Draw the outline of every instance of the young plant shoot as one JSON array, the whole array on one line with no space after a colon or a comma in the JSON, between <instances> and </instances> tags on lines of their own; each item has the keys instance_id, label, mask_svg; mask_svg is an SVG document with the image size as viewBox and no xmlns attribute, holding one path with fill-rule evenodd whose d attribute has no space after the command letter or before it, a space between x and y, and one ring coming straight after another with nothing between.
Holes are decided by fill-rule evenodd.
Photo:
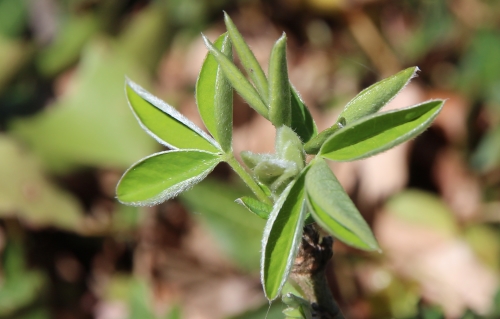
<instances>
[{"instance_id":1,"label":"young plant shoot","mask_svg":"<svg viewBox=\"0 0 500 319\"><path fill-rule=\"evenodd\" d=\"M155 205L172 198L200 182L221 162L227 162L254 193L255 197L243 197L235 200L251 212L267 220L262 239L261 279L265 295L271 302L283 293L283 301L289 306L284 313L291 318L311 318L312 304L321 302L313 298L290 278L304 234L305 226L321 228L335 238L351 246L368 251L380 251L379 247L369 227L329 167L326 161L352 161L378 154L413 138L427 129L443 107L443 100L433 100L402 109L383 112L377 112L396 96L416 75L418 67L408 68L365 89L349 102L331 127L319 133L309 111L288 78L285 34L278 39L271 52L267 76L227 13L224 20L228 31L213 42L202 36L208 50L196 86L196 104L209 135L166 103L152 95L130 80L126 80L126 94L132 111L145 131L170 150L154 154L141 160L128 169L118 183L116 190L118 201L130 205ZM247 151L240 153L246 169L236 160L232 148L233 89L257 112L276 127L275 154L257 154ZM233 47L238 55L245 74L233 62ZM342 314L330 314L332 318L342 318ZM312 155L310 161L306 161L306 154Z\"/></svg>"}]
</instances>

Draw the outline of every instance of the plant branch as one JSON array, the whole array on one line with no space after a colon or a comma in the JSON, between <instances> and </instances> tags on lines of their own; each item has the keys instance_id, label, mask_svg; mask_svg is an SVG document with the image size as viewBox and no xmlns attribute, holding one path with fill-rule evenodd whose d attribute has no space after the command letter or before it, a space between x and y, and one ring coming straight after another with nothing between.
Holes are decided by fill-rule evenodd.
<instances>
[{"instance_id":1,"label":"plant branch","mask_svg":"<svg viewBox=\"0 0 500 319\"><path fill-rule=\"evenodd\" d=\"M332 246L333 242L333 238L329 236L321 238L318 232L313 225L309 225L304 228L304 233L302 237L302 243L294 263L290 277L300 288L306 299L310 302L313 313L313 318L322 319L345 319L332 295L329 288L325 274L325 270L327 263L331 258L333 254Z\"/></svg>"},{"instance_id":2,"label":"plant branch","mask_svg":"<svg viewBox=\"0 0 500 319\"><path fill-rule=\"evenodd\" d=\"M241 165L236 159L233 154L228 154L226 161L252 191L258 199L262 202L272 206L274 204L271 200L264 192L249 173Z\"/></svg>"}]
</instances>

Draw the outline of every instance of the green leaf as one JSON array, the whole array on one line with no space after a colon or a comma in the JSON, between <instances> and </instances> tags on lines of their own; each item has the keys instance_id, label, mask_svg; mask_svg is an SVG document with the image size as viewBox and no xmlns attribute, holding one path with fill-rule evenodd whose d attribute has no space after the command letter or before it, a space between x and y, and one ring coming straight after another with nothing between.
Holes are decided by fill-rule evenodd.
<instances>
[{"instance_id":1,"label":"green leaf","mask_svg":"<svg viewBox=\"0 0 500 319\"><path fill-rule=\"evenodd\" d=\"M119 182L116 191L118 200L123 203L136 206L155 205L172 198L203 180L215 167L221 160L217 154L196 150L177 150L157 153L143 159L135 164L126 171Z\"/></svg>"},{"instance_id":2,"label":"green leaf","mask_svg":"<svg viewBox=\"0 0 500 319\"><path fill-rule=\"evenodd\" d=\"M337 179L324 160L320 158L316 158L310 165L310 168L305 178L305 187L307 195L307 201L311 214L318 224L338 239L352 246L365 250L379 250L378 245L369 227Z\"/></svg>"},{"instance_id":3,"label":"green leaf","mask_svg":"<svg viewBox=\"0 0 500 319\"><path fill-rule=\"evenodd\" d=\"M411 67L400 72L393 76L376 83L362 91L347 104L339 116L335 124L323 131L313 139L308 142L304 147L305 151L309 154L317 154L321 147L325 142L331 136L346 125L354 122L359 119L377 112L381 108L393 99L409 82L415 76L418 69L417 67Z\"/></svg>"},{"instance_id":4,"label":"green leaf","mask_svg":"<svg viewBox=\"0 0 500 319\"><path fill-rule=\"evenodd\" d=\"M291 97L290 86L288 76L286 53L286 35L283 33L282 37L275 43L271 53L269 65L269 118L274 126L279 127L283 125L290 126L291 124Z\"/></svg>"},{"instance_id":5,"label":"green leaf","mask_svg":"<svg viewBox=\"0 0 500 319\"><path fill-rule=\"evenodd\" d=\"M223 150L227 152L231 150L233 107L232 102L233 94L232 88L212 54L208 53L203 64L196 86L196 99L200 115L204 123L208 130L220 144ZM232 47L227 33L220 36L213 45L231 60L232 58Z\"/></svg>"},{"instance_id":6,"label":"green leaf","mask_svg":"<svg viewBox=\"0 0 500 319\"><path fill-rule=\"evenodd\" d=\"M243 196L245 197L238 198L235 202L243 206L249 210L249 211L262 218L267 220L268 219L273 207L265 203L263 203L258 200L251 197Z\"/></svg>"},{"instance_id":7,"label":"green leaf","mask_svg":"<svg viewBox=\"0 0 500 319\"><path fill-rule=\"evenodd\" d=\"M306 208L304 192L304 182L307 169L305 169L297 179L286 188L276 202L270 215L265 228L262 243L261 274L261 279L266 297L270 300L276 299L287 279L300 244L306 212Z\"/></svg>"},{"instance_id":8,"label":"green leaf","mask_svg":"<svg viewBox=\"0 0 500 319\"><path fill-rule=\"evenodd\" d=\"M268 109L265 103L253 86L230 59L220 51L203 35L202 36L207 48L214 57L221 68L225 76L234 88L250 106L267 119L268 119Z\"/></svg>"},{"instance_id":9,"label":"green leaf","mask_svg":"<svg viewBox=\"0 0 500 319\"><path fill-rule=\"evenodd\" d=\"M264 102L267 103L268 99L268 83L265 75L260 65L252 52L237 29L230 17L224 11L224 18L227 30L231 38L231 40L243 66L254 84L255 84L257 91Z\"/></svg>"},{"instance_id":10,"label":"green leaf","mask_svg":"<svg viewBox=\"0 0 500 319\"><path fill-rule=\"evenodd\" d=\"M372 114L376 112L390 101L409 83L411 79L415 77L417 72L419 71L418 67L410 67L390 77L378 82L363 90L350 101L344 108L338 118L344 118L347 124L349 124L365 116Z\"/></svg>"},{"instance_id":11,"label":"green leaf","mask_svg":"<svg viewBox=\"0 0 500 319\"><path fill-rule=\"evenodd\" d=\"M154 96L132 81L127 80L126 87L126 92L130 107L143 129L160 143L170 148L177 149L196 149L203 150L214 153L220 152L220 147L214 140L174 108L158 98Z\"/></svg>"},{"instance_id":12,"label":"green leaf","mask_svg":"<svg viewBox=\"0 0 500 319\"><path fill-rule=\"evenodd\" d=\"M291 127L297 134L301 139L303 143L307 142L317 134L317 128L315 123L308 109L302 100L300 96L293 86L290 83L291 97Z\"/></svg>"},{"instance_id":13,"label":"green leaf","mask_svg":"<svg viewBox=\"0 0 500 319\"><path fill-rule=\"evenodd\" d=\"M348 125L335 133L324 143L319 153L323 157L337 161L348 161L365 158L387 150L413 138L424 131L428 127L438 114L442 108L444 101L440 100L434 100L404 109L389 111L384 113L371 115Z\"/></svg>"}]
</instances>

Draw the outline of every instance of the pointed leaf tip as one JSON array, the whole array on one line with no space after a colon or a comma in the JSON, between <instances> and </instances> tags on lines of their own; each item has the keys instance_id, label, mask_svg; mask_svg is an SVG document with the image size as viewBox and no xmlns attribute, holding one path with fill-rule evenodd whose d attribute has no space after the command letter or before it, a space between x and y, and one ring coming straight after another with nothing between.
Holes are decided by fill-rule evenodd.
<instances>
[{"instance_id":1,"label":"pointed leaf tip","mask_svg":"<svg viewBox=\"0 0 500 319\"><path fill-rule=\"evenodd\" d=\"M365 89L355 96L345 107L338 118L344 118L347 124L357 120L365 116L375 113L388 103L416 76L419 68L415 66L406 69L392 76L378 82Z\"/></svg>"},{"instance_id":2,"label":"pointed leaf tip","mask_svg":"<svg viewBox=\"0 0 500 319\"><path fill-rule=\"evenodd\" d=\"M214 56L209 53L207 53L200 72L196 85L196 99L199 112L202 119L208 130L220 144L222 149L226 152L230 152L232 145L232 126L233 108L232 104L233 92L230 84L224 75ZM232 46L228 34L226 33L218 38L214 45L218 49L232 61Z\"/></svg>"},{"instance_id":3,"label":"pointed leaf tip","mask_svg":"<svg viewBox=\"0 0 500 319\"><path fill-rule=\"evenodd\" d=\"M206 37L202 35L207 48L214 57L221 68L226 78L232 86L252 108L267 119L268 119L268 108L257 91L231 60L213 45Z\"/></svg>"},{"instance_id":4,"label":"pointed leaf tip","mask_svg":"<svg viewBox=\"0 0 500 319\"><path fill-rule=\"evenodd\" d=\"M269 119L277 128L283 125L290 126L292 122L291 101L291 96L290 85L288 77L286 50L286 36L284 33L281 38L274 45L271 53L269 65Z\"/></svg>"},{"instance_id":5,"label":"pointed leaf tip","mask_svg":"<svg viewBox=\"0 0 500 319\"><path fill-rule=\"evenodd\" d=\"M305 145L305 149L308 154L317 154L319 150L326 140L341 128L360 119L375 113L390 102L413 78L417 76L418 67L410 67L390 77L380 81L363 90L358 94L346 105L335 123L329 128L323 131L313 139L312 139Z\"/></svg>"},{"instance_id":6,"label":"pointed leaf tip","mask_svg":"<svg viewBox=\"0 0 500 319\"><path fill-rule=\"evenodd\" d=\"M241 63L247 74L255 85L257 91L260 97L266 105L268 102L268 84L267 79L262 68L255 57L255 56L243 38L241 34L232 20L229 15L225 13L224 18L227 30L230 36L235 49L240 59Z\"/></svg>"}]
</instances>

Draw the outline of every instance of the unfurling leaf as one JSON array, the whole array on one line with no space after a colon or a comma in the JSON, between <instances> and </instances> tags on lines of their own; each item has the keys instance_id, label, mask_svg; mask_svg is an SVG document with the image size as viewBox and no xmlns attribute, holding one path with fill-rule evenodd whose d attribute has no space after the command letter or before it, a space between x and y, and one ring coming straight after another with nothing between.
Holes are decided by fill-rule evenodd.
<instances>
[{"instance_id":1,"label":"unfurling leaf","mask_svg":"<svg viewBox=\"0 0 500 319\"><path fill-rule=\"evenodd\" d=\"M311 213L316 222L327 231L340 240L352 246L366 250L379 250L378 245L369 227L337 179L324 160L320 158L317 158L311 163L305 179L305 185L307 202Z\"/></svg>"},{"instance_id":2,"label":"unfurling leaf","mask_svg":"<svg viewBox=\"0 0 500 319\"><path fill-rule=\"evenodd\" d=\"M272 50L269 65L269 118L272 124L277 127L281 127L282 125L291 126L291 94L287 68L286 49L286 36L284 33L281 38L276 42Z\"/></svg>"},{"instance_id":3,"label":"unfurling leaf","mask_svg":"<svg viewBox=\"0 0 500 319\"><path fill-rule=\"evenodd\" d=\"M263 154L254 153L249 151L242 151L240 154L242 159L245 164L249 169L253 169L260 163L264 161L268 161L278 158L274 155L270 154L267 153Z\"/></svg>"},{"instance_id":4,"label":"unfurling leaf","mask_svg":"<svg viewBox=\"0 0 500 319\"><path fill-rule=\"evenodd\" d=\"M126 204L138 206L148 206L155 205L172 198L184 191L190 188L205 178L215 167L221 160L218 155L204 151L194 150L176 150L157 153L143 159L136 163L127 170L122 177L117 186L116 193L119 201Z\"/></svg>"},{"instance_id":5,"label":"unfurling leaf","mask_svg":"<svg viewBox=\"0 0 500 319\"><path fill-rule=\"evenodd\" d=\"M295 168L295 164L279 159L273 158L268 159L270 160L265 160L261 162L256 166L254 167L253 172L255 177L262 183L269 186L288 170Z\"/></svg>"},{"instance_id":6,"label":"unfurling leaf","mask_svg":"<svg viewBox=\"0 0 500 319\"><path fill-rule=\"evenodd\" d=\"M310 302L302 298L291 293L287 293L282 296L282 300L284 304L288 306L283 312L287 319L312 319L313 317L312 315L313 311Z\"/></svg>"},{"instance_id":7,"label":"unfurling leaf","mask_svg":"<svg viewBox=\"0 0 500 319\"><path fill-rule=\"evenodd\" d=\"M282 159L273 154L257 154L247 151L241 152L241 157L243 161L254 173L255 177L260 181L268 185L274 181L278 177L283 174L286 170L297 169L296 163Z\"/></svg>"},{"instance_id":8,"label":"unfurling leaf","mask_svg":"<svg viewBox=\"0 0 500 319\"><path fill-rule=\"evenodd\" d=\"M444 101L440 100L429 101L415 106L406 108L368 116L348 125L342 129L336 132L325 142L320 150L319 155L325 158L337 161L350 161L365 158L382 152L398 145L415 137L426 129L436 117L442 108Z\"/></svg>"},{"instance_id":9,"label":"unfurling leaf","mask_svg":"<svg viewBox=\"0 0 500 319\"><path fill-rule=\"evenodd\" d=\"M253 86L231 60L214 46L204 35L203 39L207 48L214 57L221 68L225 76L232 86L242 97L245 101L261 115L268 119L268 108L267 106Z\"/></svg>"},{"instance_id":10,"label":"unfurling leaf","mask_svg":"<svg viewBox=\"0 0 500 319\"><path fill-rule=\"evenodd\" d=\"M276 130L276 135L275 150L278 157L285 160L292 162L296 164L299 171L300 171L304 168L305 160L305 154L303 149L303 145L300 139L297 135L292 129L286 126L282 126Z\"/></svg>"},{"instance_id":11,"label":"unfurling leaf","mask_svg":"<svg viewBox=\"0 0 500 319\"><path fill-rule=\"evenodd\" d=\"M204 123L208 130L220 144L223 150L227 152L231 150L232 136L232 127L233 109L232 102L233 94L232 88L212 54L208 53L203 64L196 86L196 99L200 115ZM232 49L231 42L227 33L225 33L218 38L214 45L218 49L231 60L232 58Z\"/></svg>"},{"instance_id":12,"label":"unfurling leaf","mask_svg":"<svg viewBox=\"0 0 500 319\"><path fill-rule=\"evenodd\" d=\"M130 107L143 129L160 143L170 148L177 149L195 149L202 150L218 154L221 150L217 142L174 108L158 98L154 96L132 81L127 80L126 87L126 92Z\"/></svg>"},{"instance_id":13,"label":"unfurling leaf","mask_svg":"<svg viewBox=\"0 0 500 319\"><path fill-rule=\"evenodd\" d=\"M224 13L224 19L229 35L242 64L251 80L255 84L257 91L265 104L268 102L268 83L265 75L260 65L240 33L227 13Z\"/></svg>"},{"instance_id":14,"label":"unfurling leaf","mask_svg":"<svg viewBox=\"0 0 500 319\"><path fill-rule=\"evenodd\" d=\"M269 186L272 192L279 195L289 182L293 180L300 172L303 165L299 166L295 162L280 158L279 156L272 154L256 154L245 150L241 155L244 162L253 172L253 174L259 182L266 186Z\"/></svg>"},{"instance_id":15,"label":"unfurling leaf","mask_svg":"<svg viewBox=\"0 0 500 319\"><path fill-rule=\"evenodd\" d=\"M306 212L304 185L307 169L305 169L297 179L286 188L276 202L270 215L265 228L262 242L261 275L261 279L266 297L270 300L276 299L279 295L283 286L287 279L300 244Z\"/></svg>"}]
</instances>

